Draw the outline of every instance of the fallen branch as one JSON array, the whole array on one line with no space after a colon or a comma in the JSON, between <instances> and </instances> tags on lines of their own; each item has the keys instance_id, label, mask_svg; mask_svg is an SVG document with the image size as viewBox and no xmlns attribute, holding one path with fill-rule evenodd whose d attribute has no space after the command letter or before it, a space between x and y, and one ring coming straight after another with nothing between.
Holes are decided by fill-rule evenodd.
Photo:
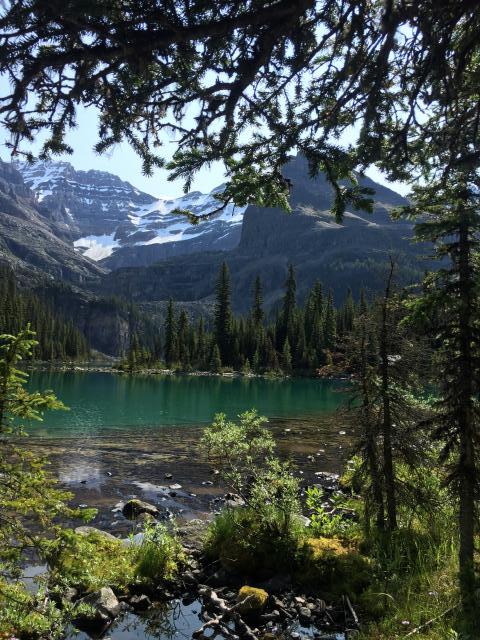
<instances>
[{"instance_id":1,"label":"fallen branch","mask_svg":"<svg viewBox=\"0 0 480 640\"><path fill-rule=\"evenodd\" d=\"M210 602L215 608L220 610L220 615L208 621L200 628L192 634L192 638L201 638L207 629L212 628L216 630L213 637L219 633L227 637L234 635L225 623L225 619L232 619L242 638L246 640L259 640L250 628L242 619L237 610L254 597L251 594L241 601L232 606L228 606L227 602L221 598L211 589L206 588L199 590L199 594L209 598Z\"/></svg>"},{"instance_id":2,"label":"fallen branch","mask_svg":"<svg viewBox=\"0 0 480 640\"><path fill-rule=\"evenodd\" d=\"M359 620L357 615L354 609L348 596L345 596L345 599L349 610L356 625L358 626L359 624Z\"/></svg>"},{"instance_id":3,"label":"fallen branch","mask_svg":"<svg viewBox=\"0 0 480 640\"><path fill-rule=\"evenodd\" d=\"M454 610L459 607L459 602L457 604L449 608L437 616L429 620L423 624L415 628L407 634L406 634L405 638L410 637L421 631L427 627L434 623Z\"/></svg>"}]
</instances>

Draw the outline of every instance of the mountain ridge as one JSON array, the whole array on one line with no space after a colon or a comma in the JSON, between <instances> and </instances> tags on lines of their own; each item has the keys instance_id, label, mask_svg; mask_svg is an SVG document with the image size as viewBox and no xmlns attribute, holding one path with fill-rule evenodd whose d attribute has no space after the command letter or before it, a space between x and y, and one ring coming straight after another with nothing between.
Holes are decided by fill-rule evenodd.
<instances>
[{"instance_id":1,"label":"mountain ridge","mask_svg":"<svg viewBox=\"0 0 480 640\"><path fill-rule=\"evenodd\" d=\"M219 214L193 227L185 217L173 213L173 209L190 209L193 213L201 214L219 206L214 194L223 188L221 184L206 195L197 190L176 198L157 198L138 189L128 182L111 173L96 170L78 171L68 162L38 162L33 164L21 163L17 165L26 183L37 196L38 205L54 219L63 234L71 240L78 252L96 261L103 261L103 266L110 269L141 264L148 264L162 258L207 249L226 250L238 245L244 209L229 205Z\"/></svg>"}]
</instances>

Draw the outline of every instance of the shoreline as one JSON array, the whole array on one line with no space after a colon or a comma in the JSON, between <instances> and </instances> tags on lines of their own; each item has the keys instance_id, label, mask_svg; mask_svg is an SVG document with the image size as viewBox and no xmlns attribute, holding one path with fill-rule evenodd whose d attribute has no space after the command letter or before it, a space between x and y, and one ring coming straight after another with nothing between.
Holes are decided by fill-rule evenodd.
<instances>
[{"instance_id":1,"label":"shoreline","mask_svg":"<svg viewBox=\"0 0 480 640\"><path fill-rule=\"evenodd\" d=\"M29 371L40 372L62 372L66 373L70 372L93 373L108 373L126 376L182 376L228 378L264 379L271 380L305 379L331 380L352 381L352 375L345 372L338 372L327 375L309 374L311 375L297 375L274 373L265 373L261 374L251 373L244 373L240 371L228 371L216 373L211 371L206 371L196 370L188 371L164 368L152 368L140 369L133 371L125 371L116 367L112 364L106 363L103 365L93 365L71 362L73 363L53 363L37 362L24 365L24 368Z\"/></svg>"}]
</instances>

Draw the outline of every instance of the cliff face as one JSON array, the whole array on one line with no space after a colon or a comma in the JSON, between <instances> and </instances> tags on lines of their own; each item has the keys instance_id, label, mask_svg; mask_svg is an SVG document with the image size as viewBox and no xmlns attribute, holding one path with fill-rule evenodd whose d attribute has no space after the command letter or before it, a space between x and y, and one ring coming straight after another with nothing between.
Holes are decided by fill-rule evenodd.
<instances>
[{"instance_id":1,"label":"cliff face","mask_svg":"<svg viewBox=\"0 0 480 640\"><path fill-rule=\"evenodd\" d=\"M55 221L44 216L33 193L24 182L20 173L10 164L0 161L0 261L12 265L17 272L21 272L34 278L45 275L54 280L63 280L85 285L105 272L103 268L77 253L71 245L62 238L62 233Z\"/></svg>"},{"instance_id":2,"label":"cliff face","mask_svg":"<svg viewBox=\"0 0 480 640\"><path fill-rule=\"evenodd\" d=\"M262 277L266 306L274 306L281 296L289 262L294 265L298 274L299 298L303 297L318 277L327 288L332 288L337 301L341 300L349 286L355 291L362 287L373 292L381 290L384 284L385 268L389 254L395 255L401 264L403 283L414 282L426 265L417 261L422 248L411 244L412 227L408 222L392 222L389 212L392 208L407 203L402 196L366 178L361 178L360 183L375 189L375 205L373 214L352 210L346 212L342 225L335 223L329 211L333 196L332 189L322 175L314 180L309 179L305 160L296 157L285 167L285 174L292 181L291 202L293 212L288 214L278 209L249 206L244 214L239 247L227 252L207 252L165 260L149 267L120 269L102 278L100 286L102 291L130 296L136 301L153 301L164 300L171 296L178 300L199 301L211 298L220 264L225 260L229 265L232 276L233 302L236 309L243 312L250 306L252 284L257 274Z\"/></svg>"},{"instance_id":3,"label":"cliff face","mask_svg":"<svg viewBox=\"0 0 480 640\"><path fill-rule=\"evenodd\" d=\"M127 266L145 266L166 258L206 250L228 250L238 245L244 208L236 209L231 205L209 220L202 221L199 225L192 226L185 217L172 213L176 209L188 209L198 214L217 208L219 203L215 198L216 189L209 194L192 192L178 198L157 198L141 191L113 174L99 171L77 171L68 162L39 162L34 164L23 164L17 165L25 181L35 194L37 203L45 218L52 220L66 239L73 243L77 251L111 269Z\"/></svg>"}]
</instances>

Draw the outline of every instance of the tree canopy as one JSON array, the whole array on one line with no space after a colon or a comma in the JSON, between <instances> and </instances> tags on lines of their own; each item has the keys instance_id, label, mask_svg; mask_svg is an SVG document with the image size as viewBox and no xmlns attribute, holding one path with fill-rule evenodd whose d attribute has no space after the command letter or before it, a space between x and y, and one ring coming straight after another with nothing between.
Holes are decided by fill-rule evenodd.
<instances>
[{"instance_id":1,"label":"tree canopy","mask_svg":"<svg viewBox=\"0 0 480 640\"><path fill-rule=\"evenodd\" d=\"M349 198L365 206L367 194L355 186L355 170L376 162L392 178L406 179L415 165L417 173L444 172L479 158L475 145L480 114L479 100L470 101L472 87L478 84L480 22L476 2L445 0L413 3L402 0L249 0L244 2L191 0L139 0L66 1L18 0L7 4L0 14L0 68L7 81L0 97L0 114L12 136L11 149L16 154L41 131L48 132L42 154L70 152L64 136L75 124L78 105L95 106L101 113L96 148L99 153L126 139L141 157L147 174L156 166L168 166L171 178L182 177L188 189L196 171L216 160L224 160L228 183L219 206L233 199L238 205L249 203L288 206L288 186L280 170L291 152L302 152L308 160L312 174L324 170L336 189L335 213L340 217ZM161 144L173 134L177 150L169 164L162 155ZM350 177L352 184L340 181Z\"/></svg>"}]
</instances>

